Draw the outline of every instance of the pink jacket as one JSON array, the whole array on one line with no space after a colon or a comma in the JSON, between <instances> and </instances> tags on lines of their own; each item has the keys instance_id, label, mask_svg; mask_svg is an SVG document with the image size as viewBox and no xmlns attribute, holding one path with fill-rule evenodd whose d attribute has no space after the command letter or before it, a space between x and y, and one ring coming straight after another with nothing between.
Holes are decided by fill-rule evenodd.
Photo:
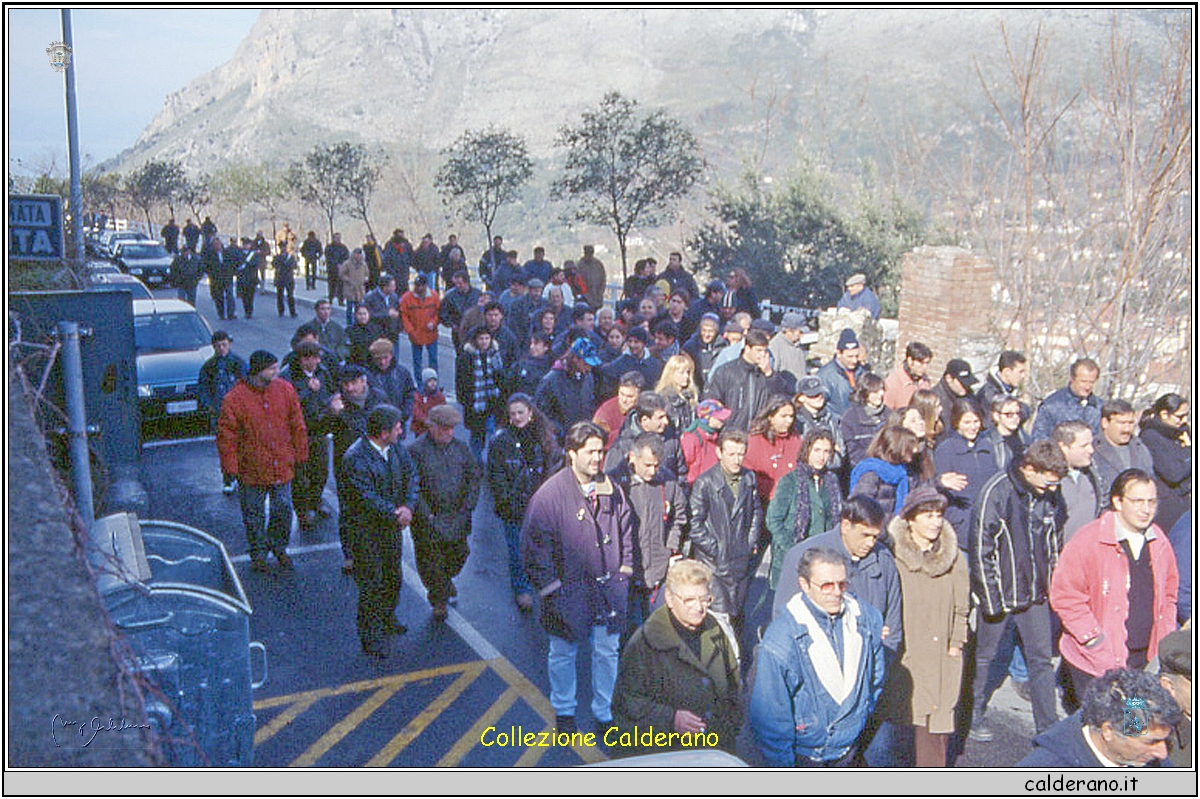
<instances>
[{"instance_id":1,"label":"pink jacket","mask_svg":"<svg viewBox=\"0 0 1200 799\"><path fill-rule=\"evenodd\" d=\"M1129 570L1127 558L1116 540L1115 511L1105 511L1099 518L1079 529L1061 552L1051 580L1050 601L1064 628L1059 645L1063 657L1078 669L1098 677L1109 669L1126 667L1126 625L1129 610L1128 601ZM1155 538L1147 541L1155 583L1153 632L1147 657L1156 657L1159 641L1176 628L1176 603L1179 579L1174 553L1166 536L1157 526L1151 526ZM1102 632L1104 639L1091 649L1082 645Z\"/></svg>"}]
</instances>

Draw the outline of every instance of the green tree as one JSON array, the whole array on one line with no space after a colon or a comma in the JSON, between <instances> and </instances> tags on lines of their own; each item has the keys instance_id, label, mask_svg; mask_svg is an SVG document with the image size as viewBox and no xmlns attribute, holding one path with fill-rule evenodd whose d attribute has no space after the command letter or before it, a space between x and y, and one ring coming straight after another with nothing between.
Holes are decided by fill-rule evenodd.
<instances>
[{"instance_id":1,"label":"green tree","mask_svg":"<svg viewBox=\"0 0 1200 799\"><path fill-rule=\"evenodd\" d=\"M555 144L567 152L562 176L553 185L555 196L572 202L575 220L609 227L617 237L621 256L623 277L627 277L627 239L635 224L657 225L678 200L686 196L701 177L705 166L695 136L681 123L660 110L648 114L638 113L636 101L623 97L619 92L609 92L595 109L583 112L580 125L561 127Z\"/></svg>"},{"instance_id":2,"label":"green tree","mask_svg":"<svg viewBox=\"0 0 1200 799\"><path fill-rule=\"evenodd\" d=\"M719 221L704 225L688 245L711 275L722 275L735 268L746 269L760 296L779 304L815 308L831 307L839 299L846 276L861 271L878 290L885 313L895 313L897 302L895 289L900 256L924 239L924 226L920 214L895 197L881 203L865 193L859 199L856 214L847 213L829 198L836 196L830 178L811 169L802 169L779 190L771 191L754 175L744 175L739 188L717 187L710 208Z\"/></svg>"},{"instance_id":3,"label":"green tree","mask_svg":"<svg viewBox=\"0 0 1200 799\"><path fill-rule=\"evenodd\" d=\"M174 203L180 188L186 179L181 163L176 160L157 160L153 159L146 162L126 176L122 185L123 192L131 204L145 214L148 232L155 229L151 219L151 212L156 205L166 203L174 216Z\"/></svg>"},{"instance_id":4,"label":"green tree","mask_svg":"<svg viewBox=\"0 0 1200 799\"><path fill-rule=\"evenodd\" d=\"M497 212L502 205L515 201L532 175L533 168L524 139L505 130L490 126L486 129L465 132L449 147L441 152L446 159L435 176L434 185L443 196L443 201L464 216L483 225L489 245L492 240L492 228Z\"/></svg>"},{"instance_id":5,"label":"green tree","mask_svg":"<svg viewBox=\"0 0 1200 799\"><path fill-rule=\"evenodd\" d=\"M369 220L370 205L374 191L388 159L386 154L378 151L372 151L361 145L354 145L357 150L353 158L348 159L345 181L347 196L346 204L348 214L353 218L362 221L366 226L370 235L374 238L373 228Z\"/></svg>"},{"instance_id":6,"label":"green tree","mask_svg":"<svg viewBox=\"0 0 1200 799\"><path fill-rule=\"evenodd\" d=\"M185 176L176 193L177 199L188 207L196 218L201 218L202 210L212 203L211 176L202 174L194 177Z\"/></svg>"},{"instance_id":7,"label":"green tree","mask_svg":"<svg viewBox=\"0 0 1200 799\"><path fill-rule=\"evenodd\" d=\"M236 215L236 233L239 239L243 236L243 212L258 203L264 192L263 185L269 172L264 165L252 165L242 161L226 161L210 177L212 195L222 206L232 208Z\"/></svg>"},{"instance_id":8,"label":"green tree","mask_svg":"<svg viewBox=\"0 0 1200 799\"><path fill-rule=\"evenodd\" d=\"M297 190L302 201L319 209L325 216L329 225L329 234L332 239L337 212L345 210L365 222L372 192L382 169L377 157L371 154L364 145L341 141L331 145L316 145L303 160L292 165L287 174L287 181Z\"/></svg>"}]
</instances>

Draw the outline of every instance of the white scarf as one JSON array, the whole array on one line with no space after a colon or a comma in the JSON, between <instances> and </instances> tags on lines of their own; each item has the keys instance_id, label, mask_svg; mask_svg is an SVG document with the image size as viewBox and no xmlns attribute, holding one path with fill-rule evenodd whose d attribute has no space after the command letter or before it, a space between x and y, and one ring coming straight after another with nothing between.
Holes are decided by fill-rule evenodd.
<instances>
[{"instance_id":1,"label":"white scarf","mask_svg":"<svg viewBox=\"0 0 1200 799\"><path fill-rule=\"evenodd\" d=\"M812 639L808 654L818 678L825 689L839 706L849 697L857 682L857 675L862 654L862 641L857 624L860 611L857 601L848 594L844 596L844 607L841 616L834 622L843 625L844 665L840 666L831 642L805 602L803 592L798 592L785 606L798 623L806 627Z\"/></svg>"}]
</instances>

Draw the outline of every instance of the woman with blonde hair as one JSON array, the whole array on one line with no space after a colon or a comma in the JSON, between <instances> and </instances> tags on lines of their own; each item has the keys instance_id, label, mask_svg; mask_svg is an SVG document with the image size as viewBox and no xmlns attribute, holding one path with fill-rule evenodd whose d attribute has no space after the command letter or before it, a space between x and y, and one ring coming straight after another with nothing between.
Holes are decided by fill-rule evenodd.
<instances>
[{"instance_id":1,"label":"woman with blonde hair","mask_svg":"<svg viewBox=\"0 0 1200 799\"><path fill-rule=\"evenodd\" d=\"M695 380L695 366L690 356L681 353L668 357L655 389L667 402L667 412L674 430L681 433L689 428L694 420L699 393Z\"/></svg>"},{"instance_id":2,"label":"woman with blonde hair","mask_svg":"<svg viewBox=\"0 0 1200 799\"><path fill-rule=\"evenodd\" d=\"M937 442L941 440L945 432L942 420L942 401L934 391L926 389L918 389L913 395L907 407L918 409L925 423L926 431L924 438L927 449L932 452Z\"/></svg>"}]
</instances>

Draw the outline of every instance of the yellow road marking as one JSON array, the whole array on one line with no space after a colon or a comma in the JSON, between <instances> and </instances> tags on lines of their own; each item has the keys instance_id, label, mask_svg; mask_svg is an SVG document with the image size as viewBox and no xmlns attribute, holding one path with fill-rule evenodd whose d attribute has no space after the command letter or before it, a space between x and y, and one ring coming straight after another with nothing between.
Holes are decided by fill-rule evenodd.
<instances>
[{"instance_id":1,"label":"yellow road marking","mask_svg":"<svg viewBox=\"0 0 1200 799\"><path fill-rule=\"evenodd\" d=\"M340 685L334 688L324 688L264 699L254 702L253 709L257 711L310 699L316 700L327 697L367 691L395 683L402 685L411 682L447 674L461 673L470 663L459 663L419 671L392 675ZM487 662L475 661L471 663Z\"/></svg>"},{"instance_id":2,"label":"yellow road marking","mask_svg":"<svg viewBox=\"0 0 1200 799\"><path fill-rule=\"evenodd\" d=\"M505 658L501 657L487 661L491 668L511 686L517 689L520 695L548 725L547 729L553 729L556 721L556 715L547 698L518 670ZM608 758L594 747L575 746L571 747L581 759L588 763L602 762ZM546 747L531 747L519 759L517 765L535 765L546 752ZM523 762L531 758L533 762Z\"/></svg>"},{"instance_id":3,"label":"yellow road marking","mask_svg":"<svg viewBox=\"0 0 1200 799\"><path fill-rule=\"evenodd\" d=\"M489 726L495 725L499 719L503 716L519 697L518 691L510 685L469 730L461 737L436 765L436 767L456 767L469 752L478 743L485 729Z\"/></svg>"},{"instance_id":4,"label":"yellow road marking","mask_svg":"<svg viewBox=\"0 0 1200 799\"><path fill-rule=\"evenodd\" d=\"M547 751L547 747L531 746L533 747L527 747L520 757L514 765L515 768L520 768L535 767ZM544 731L554 732L555 722L550 721Z\"/></svg>"},{"instance_id":5,"label":"yellow road marking","mask_svg":"<svg viewBox=\"0 0 1200 799\"><path fill-rule=\"evenodd\" d=\"M254 745L259 746L292 722L313 704L318 701L318 697L313 697L293 703L267 724L257 730L254 737ZM258 710L264 709L256 706Z\"/></svg>"},{"instance_id":6,"label":"yellow road marking","mask_svg":"<svg viewBox=\"0 0 1200 799\"><path fill-rule=\"evenodd\" d=\"M486 664L481 662L472 664L426 708L419 714L376 755L367 763L365 767L386 767L472 684L484 670Z\"/></svg>"},{"instance_id":7,"label":"yellow road marking","mask_svg":"<svg viewBox=\"0 0 1200 799\"><path fill-rule=\"evenodd\" d=\"M319 758L356 728L404 686L402 682L381 688L323 735L302 754L290 763L288 767L306 767L314 765Z\"/></svg>"}]
</instances>

